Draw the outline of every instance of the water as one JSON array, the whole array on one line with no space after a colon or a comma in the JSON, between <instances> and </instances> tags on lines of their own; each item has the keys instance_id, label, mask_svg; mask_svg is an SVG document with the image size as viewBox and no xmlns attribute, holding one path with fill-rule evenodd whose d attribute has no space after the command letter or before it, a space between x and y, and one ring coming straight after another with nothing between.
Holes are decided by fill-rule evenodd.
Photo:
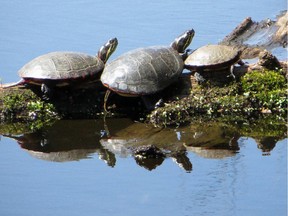
<instances>
[{"instance_id":1,"label":"water","mask_svg":"<svg viewBox=\"0 0 288 216\"><path fill-rule=\"evenodd\" d=\"M100 120L67 120L56 122L53 126L31 133L10 135L1 129L2 136L0 144L1 159L0 164L1 175L0 188L2 198L0 202L0 215L29 215L37 213L43 215L146 215L152 212L159 215L284 215L287 207L287 140L285 136L286 126L277 126L271 131L259 123L250 127L251 131L247 133L247 126L238 127L214 123L206 125L189 125L184 127L160 129L141 123L135 123L128 119L108 119L106 121ZM140 160L132 156L131 147L146 144L152 144L168 152L167 158ZM18 124L18 131L25 130ZM267 132L259 135L265 128Z\"/></svg>"},{"instance_id":2,"label":"water","mask_svg":"<svg viewBox=\"0 0 288 216\"><path fill-rule=\"evenodd\" d=\"M227 0L215 1L210 0L198 1L189 0L174 1L170 0L152 1L146 1L144 5L143 1L109 1L85 0L77 1L65 0L60 2L55 0L50 1L30 0L28 1L3 1L0 10L0 27L1 31L0 40L0 54L1 58L0 69L0 77L3 82L11 82L19 79L17 72L25 63L39 55L52 51L61 50L83 51L92 54L97 53L98 49L110 38L116 36L119 40L119 46L110 60L115 58L122 53L131 49L149 45L170 44L174 38L187 29L194 28L196 32L191 48L195 48L210 43L217 43L233 30L245 17L250 16L257 21L268 18L275 18L280 11L287 8L286 0L276 0L277 2L270 0L258 1L231 1Z\"/></svg>"},{"instance_id":3,"label":"water","mask_svg":"<svg viewBox=\"0 0 288 216\"><path fill-rule=\"evenodd\" d=\"M241 135L238 140L239 151L221 151L220 157L218 151L204 151L198 148L187 148L187 157L192 165L192 172L180 168L173 157L166 158L150 171L144 166L139 166L130 154L107 154L115 158L108 160L100 141L104 127L89 125L70 133L75 135L69 138L69 128L59 141L70 154L66 157L65 162L57 162L57 150L54 156L54 162L49 158L23 148L14 140L1 136L0 147L0 192L2 196L0 203L0 215L147 215L287 215L287 138L278 140L270 151L270 155L260 149L257 139ZM153 1L96 1L84 0L44 1L36 0L22 1L1 1L0 16L0 77L2 82L12 82L18 80L17 70L34 57L54 50L66 50L86 52L93 55L109 38L117 36L120 44L110 60L131 49L148 45L167 44L186 29L195 28L196 34L190 47L194 48L209 43L216 43L233 30L245 17L250 16L257 21L267 18L275 18L280 11L288 8L285 0L230 1L226 0L216 1L207 0L201 1L184 0L178 1L167 0ZM167 146L178 147L185 140L194 140L192 136L185 137L185 133L179 129L175 129L161 137L170 139ZM128 126L119 122L114 126L128 128L128 133L115 130L110 126L111 133L119 135L112 140L117 144L129 141L133 145L133 136ZM149 132L139 136L152 142ZM195 138L204 137L199 133L195 133ZM68 149L69 144L79 146ZM53 143L58 142L55 133ZM131 125L132 129L137 129L136 125ZM106 147L111 153L111 146Z\"/></svg>"}]
</instances>

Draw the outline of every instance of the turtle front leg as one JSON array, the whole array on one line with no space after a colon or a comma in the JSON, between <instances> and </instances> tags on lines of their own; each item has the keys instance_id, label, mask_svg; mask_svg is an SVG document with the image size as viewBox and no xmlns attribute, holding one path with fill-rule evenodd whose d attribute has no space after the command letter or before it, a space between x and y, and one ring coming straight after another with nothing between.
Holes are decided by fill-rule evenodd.
<instances>
[{"instance_id":1,"label":"turtle front leg","mask_svg":"<svg viewBox=\"0 0 288 216\"><path fill-rule=\"evenodd\" d=\"M104 103L103 108L106 114L107 113L108 113L107 107L107 103L109 96L111 92L109 89L107 89L104 97Z\"/></svg>"},{"instance_id":2,"label":"turtle front leg","mask_svg":"<svg viewBox=\"0 0 288 216\"><path fill-rule=\"evenodd\" d=\"M186 49L184 53L180 54L184 62L186 59L194 50L190 49Z\"/></svg>"},{"instance_id":3,"label":"turtle front leg","mask_svg":"<svg viewBox=\"0 0 288 216\"><path fill-rule=\"evenodd\" d=\"M233 78L235 81L236 78L234 74L234 65L231 65L230 70L230 74Z\"/></svg>"},{"instance_id":4,"label":"turtle front leg","mask_svg":"<svg viewBox=\"0 0 288 216\"><path fill-rule=\"evenodd\" d=\"M245 62L244 61L240 59L237 63L238 64L241 66L244 66L245 64Z\"/></svg>"},{"instance_id":5,"label":"turtle front leg","mask_svg":"<svg viewBox=\"0 0 288 216\"><path fill-rule=\"evenodd\" d=\"M51 86L46 83L42 83L41 88L41 90L43 94L43 99L48 100L50 100L52 98L53 94L53 88L51 88Z\"/></svg>"},{"instance_id":6,"label":"turtle front leg","mask_svg":"<svg viewBox=\"0 0 288 216\"><path fill-rule=\"evenodd\" d=\"M160 99L158 98L154 98L153 95L143 95L145 96L141 96L142 101L145 107L148 111L152 111L157 108L165 106L164 105L164 101L161 97Z\"/></svg>"}]
</instances>

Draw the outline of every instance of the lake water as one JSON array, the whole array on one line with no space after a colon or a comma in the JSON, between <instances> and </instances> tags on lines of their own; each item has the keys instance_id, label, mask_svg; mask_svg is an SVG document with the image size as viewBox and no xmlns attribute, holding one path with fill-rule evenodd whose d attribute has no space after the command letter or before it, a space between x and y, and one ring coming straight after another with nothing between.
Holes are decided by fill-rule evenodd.
<instances>
[{"instance_id":1,"label":"lake water","mask_svg":"<svg viewBox=\"0 0 288 216\"><path fill-rule=\"evenodd\" d=\"M49 140L44 133L37 133L27 137L22 142L2 136L0 142L0 216L30 215L176 215L283 215L287 215L287 138L277 140L267 152L261 150L258 139L241 135L237 139L237 149L204 150L197 147L188 147L184 157L169 157L154 164L139 164L129 152L118 152L113 148L129 142L145 141L153 143L152 138L159 134L164 138L170 138L165 144L173 148L201 136L201 132L188 135L187 129L171 129L167 133L155 131L150 137L151 131L134 135L138 125L130 123L126 125L121 120L109 126L114 139L103 140L104 126L97 126L97 122L71 123L64 122L57 130L49 131L50 135ZM217 43L229 33L245 18L250 15L256 22L268 18L274 19L279 12L287 8L287 2L283 0L230 1L226 0L214 1L210 0L196 1L190 0L128 1L66 0L60 1L17 0L1 2L0 15L0 77L2 82L12 82L18 80L17 70L34 57L51 51L60 50L79 51L94 54L110 37L118 37L119 45L115 53L111 56L110 60L131 49L150 45L169 44L174 38L187 29L194 28L196 34L190 47L195 48L208 43Z\"/></svg>"}]
</instances>

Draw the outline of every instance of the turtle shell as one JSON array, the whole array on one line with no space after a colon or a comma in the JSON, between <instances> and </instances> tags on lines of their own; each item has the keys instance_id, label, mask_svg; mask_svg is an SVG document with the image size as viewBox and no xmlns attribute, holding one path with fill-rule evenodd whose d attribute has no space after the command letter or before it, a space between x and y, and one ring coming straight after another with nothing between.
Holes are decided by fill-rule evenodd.
<instances>
[{"instance_id":1,"label":"turtle shell","mask_svg":"<svg viewBox=\"0 0 288 216\"><path fill-rule=\"evenodd\" d=\"M180 74L182 73L184 65L182 58L177 51L170 47L160 46L151 46L153 47L140 48L130 51L118 57L118 58L106 65L101 76L101 80L104 85L111 90L126 96L137 96L153 94L165 88L177 80Z\"/></svg>"},{"instance_id":2,"label":"turtle shell","mask_svg":"<svg viewBox=\"0 0 288 216\"><path fill-rule=\"evenodd\" d=\"M239 61L241 53L240 51L232 47L224 45L207 45L197 49L192 53L189 55L185 61L185 68L194 71L204 70L208 71L213 70L218 70L222 69L227 68Z\"/></svg>"},{"instance_id":3,"label":"turtle shell","mask_svg":"<svg viewBox=\"0 0 288 216\"><path fill-rule=\"evenodd\" d=\"M95 56L91 56L83 53L71 52L53 52L40 56L32 60L25 65L19 70L19 74L26 82L37 83L41 84L45 80L60 82L64 82L67 80L75 80L91 78L96 76L99 72L103 71L104 64L99 58Z\"/></svg>"}]
</instances>

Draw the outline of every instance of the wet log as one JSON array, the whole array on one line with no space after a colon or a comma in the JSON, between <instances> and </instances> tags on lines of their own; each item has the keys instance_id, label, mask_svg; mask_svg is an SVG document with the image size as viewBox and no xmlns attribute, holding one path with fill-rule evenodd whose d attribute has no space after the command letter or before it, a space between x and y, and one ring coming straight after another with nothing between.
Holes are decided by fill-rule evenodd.
<instances>
[{"instance_id":1,"label":"wet log","mask_svg":"<svg viewBox=\"0 0 288 216\"><path fill-rule=\"evenodd\" d=\"M278 15L276 21L269 19L263 20L260 22L253 21L250 17L245 18L234 30L223 39L220 43L221 44L237 47L238 49L242 51L242 59L248 59L257 58L260 52L266 50L270 50L276 47L287 47L287 43L288 27L287 29L288 21L288 12L285 11ZM248 43L251 38L256 38L260 37L259 41L255 40L255 44Z\"/></svg>"},{"instance_id":2,"label":"wet log","mask_svg":"<svg viewBox=\"0 0 288 216\"><path fill-rule=\"evenodd\" d=\"M244 34L246 35L245 37L247 38L254 32L250 30L253 28L251 27L256 25L255 21L253 21L251 17L247 17L229 34L223 39L222 43L225 44L230 45L237 44L241 44L242 42L242 38L239 38L239 36Z\"/></svg>"},{"instance_id":3,"label":"wet log","mask_svg":"<svg viewBox=\"0 0 288 216\"><path fill-rule=\"evenodd\" d=\"M9 88L0 88L0 120L5 121L27 121L25 120L33 121L37 119L42 119L42 120L58 118L77 118L78 116L85 117L83 116L91 117L97 115L101 109L101 102L100 100L103 96L102 87L97 84L89 84L91 88L76 88L78 89L62 88L56 89L53 93L53 98L48 100L42 97L43 95L39 86L17 86ZM94 88L91 87L94 85Z\"/></svg>"},{"instance_id":4,"label":"wet log","mask_svg":"<svg viewBox=\"0 0 288 216\"><path fill-rule=\"evenodd\" d=\"M72 87L67 87L55 88L53 91L53 97L46 99L41 91L40 86L29 85L23 86L17 86L9 88L0 88L0 122L7 121L48 121L56 119L88 119L101 117L105 114L104 109L104 98L107 90L99 80L91 83L84 83L80 85ZM107 102L107 109L113 113L108 113L114 116L126 116L127 114L132 115L132 113L138 113L143 112L144 106L139 98L132 98L122 97L114 93L111 93Z\"/></svg>"},{"instance_id":5,"label":"wet log","mask_svg":"<svg viewBox=\"0 0 288 216\"><path fill-rule=\"evenodd\" d=\"M41 96L40 89L36 87L32 88L25 88L20 86L6 89L0 89L0 122L9 121L50 121L54 119L89 119L102 117L104 114L103 106L106 89L98 83L96 84L75 89L61 89L55 93L55 97L50 101L44 100ZM140 98L129 98L120 96L116 94L112 94L109 98L107 106L109 111L115 116L129 116L137 119L140 117L146 118L145 117L148 112ZM195 80L193 75L189 74L183 74L178 82L170 86L162 92L151 96L156 102L159 98L163 98L165 104L169 104L180 99L188 97L196 91L199 90L199 85ZM257 70L265 70L265 68L258 63L240 66L234 68L234 74L239 78L250 72ZM287 72L287 66L287 62L280 62L281 66L286 68L283 72ZM198 94L199 97L207 95L207 91L204 91L200 94ZM199 100L199 104L192 105L196 107L199 105L203 106ZM218 87L214 89L216 93L219 90ZM212 87L209 87L210 91L214 91ZM185 107L183 107L182 112L185 112ZM186 103L190 103L192 101L186 101ZM197 114L201 115L201 111Z\"/></svg>"}]
</instances>

